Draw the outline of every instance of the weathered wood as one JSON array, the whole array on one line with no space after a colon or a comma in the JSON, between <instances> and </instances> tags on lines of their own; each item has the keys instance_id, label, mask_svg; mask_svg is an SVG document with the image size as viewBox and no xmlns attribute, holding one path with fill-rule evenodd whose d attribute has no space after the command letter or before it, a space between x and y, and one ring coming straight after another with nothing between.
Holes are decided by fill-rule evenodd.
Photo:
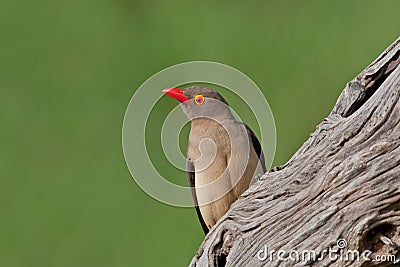
<instances>
[{"instance_id":1,"label":"weathered wood","mask_svg":"<svg viewBox=\"0 0 400 267\"><path fill-rule=\"evenodd\" d=\"M301 252L314 250L318 258L324 249L338 249L337 241L343 239L347 241L347 246L338 252L344 254L347 250L372 251L371 260L377 255L395 255L398 261L400 257L400 67L400 37L369 66L360 74L347 84L330 115L320 123L310 137L285 165L278 171L268 172L242 196L220 220L207 236L190 264L192 266L387 266L394 266L392 262L376 262L362 260L340 259L335 260L327 257L305 261L279 260L277 254L262 261L256 255L266 246L271 250L297 251Z\"/></svg>"}]
</instances>

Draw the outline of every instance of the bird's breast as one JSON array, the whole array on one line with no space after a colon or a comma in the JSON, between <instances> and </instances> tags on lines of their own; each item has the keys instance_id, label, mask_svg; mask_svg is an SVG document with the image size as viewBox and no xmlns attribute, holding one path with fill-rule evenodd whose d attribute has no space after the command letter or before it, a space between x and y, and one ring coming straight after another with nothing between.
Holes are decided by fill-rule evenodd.
<instances>
[{"instance_id":1,"label":"bird's breast","mask_svg":"<svg viewBox=\"0 0 400 267\"><path fill-rule=\"evenodd\" d=\"M195 189L198 203L202 217L208 226L214 225L219 218L224 215L231 205L249 186L254 177L254 173L259 171L257 155L252 147L245 127L237 123L233 123L222 126L215 123L208 123L203 125L192 125L188 145L187 154L194 166L195 178Z\"/></svg>"}]
</instances>

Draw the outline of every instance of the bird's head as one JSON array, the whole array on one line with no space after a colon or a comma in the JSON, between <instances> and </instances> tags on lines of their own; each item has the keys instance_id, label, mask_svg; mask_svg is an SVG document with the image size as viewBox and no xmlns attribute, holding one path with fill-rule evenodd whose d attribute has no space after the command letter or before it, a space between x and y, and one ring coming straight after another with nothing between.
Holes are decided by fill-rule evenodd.
<instances>
[{"instance_id":1,"label":"bird's head","mask_svg":"<svg viewBox=\"0 0 400 267\"><path fill-rule=\"evenodd\" d=\"M202 86L193 86L182 90L178 88L169 88L162 90L165 94L181 102L181 106L186 116L191 120L197 118L204 117L213 119L217 120L232 119L233 117L232 113L225 99L216 91L208 87Z\"/></svg>"}]
</instances>

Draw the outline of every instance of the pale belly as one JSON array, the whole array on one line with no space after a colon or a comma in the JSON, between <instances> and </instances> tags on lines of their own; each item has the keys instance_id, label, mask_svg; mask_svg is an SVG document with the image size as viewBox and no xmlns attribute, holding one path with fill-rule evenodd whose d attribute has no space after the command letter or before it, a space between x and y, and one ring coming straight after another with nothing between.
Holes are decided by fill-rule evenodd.
<instances>
[{"instance_id":1,"label":"pale belly","mask_svg":"<svg viewBox=\"0 0 400 267\"><path fill-rule=\"evenodd\" d=\"M208 228L210 228L215 225L218 220L228 211L232 203L237 200L242 193L249 188L250 184L254 181L254 176L263 173L262 167L258 162L258 158L252 158L248 163L247 168L241 172L241 179L234 177L237 170L234 170L227 168L225 173L216 181L209 180L213 177L211 168L201 173L196 173L196 193L201 214ZM208 184L208 187L203 186Z\"/></svg>"},{"instance_id":2,"label":"pale belly","mask_svg":"<svg viewBox=\"0 0 400 267\"><path fill-rule=\"evenodd\" d=\"M249 188L249 186L254 180L254 175L263 174L263 170L259 162L258 156L252 147L245 128L237 123L225 125L229 131L229 135L225 131L221 130L221 126L215 125L210 132L210 126L204 127L197 126L196 135L191 133L189 141L187 156L193 163L195 171L195 186L197 202L203 219L208 228L214 226L219 219L228 211L232 203L237 200L242 193ZM234 136L236 138L231 140L228 136ZM192 124L191 132L194 129Z\"/></svg>"}]
</instances>

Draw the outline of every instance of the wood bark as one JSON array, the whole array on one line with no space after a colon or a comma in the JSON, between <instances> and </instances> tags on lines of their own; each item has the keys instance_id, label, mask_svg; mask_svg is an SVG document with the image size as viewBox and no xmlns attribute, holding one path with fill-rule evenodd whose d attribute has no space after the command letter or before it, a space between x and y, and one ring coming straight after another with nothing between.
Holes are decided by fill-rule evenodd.
<instances>
[{"instance_id":1,"label":"wood bark","mask_svg":"<svg viewBox=\"0 0 400 267\"><path fill-rule=\"evenodd\" d=\"M346 85L330 115L319 124L309 138L284 166L275 171L267 172L260 181L251 186L219 221L206 237L190 264L192 266L392 266L400 265L400 103L400 37L368 67ZM317 253L315 258L297 258L296 252L300 254L308 251ZM333 257L324 256L328 249L337 250ZM349 250L359 252L359 259L350 255L346 256ZM282 250L281 259L276 254L269 254L273 250ZM266 247L269 252L268 257L262 261ZM376 261L386 256L392 257L385 261ZM398 263L393 265L393 255Z\"/></svg>"}]
</instances>

